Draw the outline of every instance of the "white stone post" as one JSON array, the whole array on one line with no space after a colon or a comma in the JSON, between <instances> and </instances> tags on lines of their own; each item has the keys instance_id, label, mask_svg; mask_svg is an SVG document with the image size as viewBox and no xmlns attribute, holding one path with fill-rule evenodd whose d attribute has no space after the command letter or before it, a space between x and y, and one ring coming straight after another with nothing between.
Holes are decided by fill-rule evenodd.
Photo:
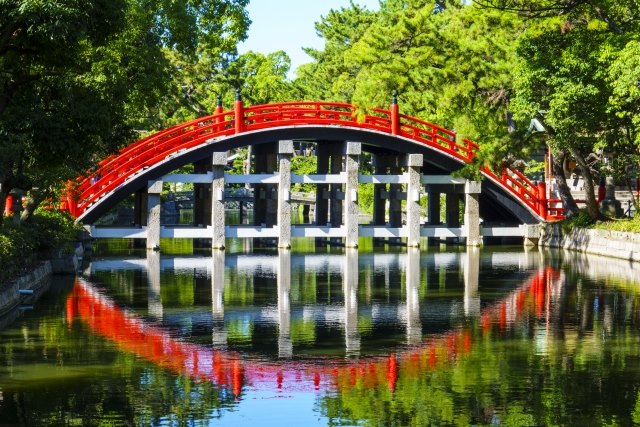
<instances>
[{"instance_id":1,"label":"white stone post","mask_svg":"<svg viewBox=\"0 0 640 427\"><path fill-rule=\"evenodd\" d=\"M289 140L279 141L278 148L278 163L279 179L277 204L278 218L277 218L279 233L278 248L291 248L291 159L293 151L293 141Z\"/></svg>"},{"instance_id":2,"label":"white stone post","mask_svg":"<svg viewBox=\"0 0 640 427\"><path fill-rule=\"evenodd\" d=\"M465 201L464 222L463 227L466 239L466 246L480 246L482 243L482 238L480 234L479 198L481 190L481 183L473 181L466 181L465 186Z\"/></svg>"},{"instance_id":3,"label":"white stone post","mask_svg":"<svg viewBox=\"0 0 640 427\"><path fill-rule=\"evenodd\" d=\"M211 186L212 191L211 204L212 249L224 249L226 244L225 239L225 221L224 198L224 189L225 185L224 172L224 168L227 163L228 153L226 152L214 152L212 158L212 172L213 178Z\"/></svg>"},{"instance_id":4,"label":"white stone post","mask_svg":"<svg viewBox=\"0 0 640 427\"><path fill-rule=\"evenodd\" d=\"M147 223L146 238L146 249L159 250L160 246L161 211L161 204L160 195L162 190L163 184L162 180L148 181Z\"/></svg>"},{"instance_id":5,"label":"white stone post","mask_svg":"<svg viewBox=\"0 0 640 427\"><path fill-rule=\"evenodd\" d=\"M420 199L421 177L421 169L423 165L423 154L409 154L407 157L407 169L409 180L407 187L407 197L406 206L407 216L406 223L408 230L407 247L420 247Z\"/></svg>"},{"instance_id":6,"label":"white stone post","mask_svg":"<svg viewBox=\"0 0 640 427\"><path fill-rule=\"evenodd\" d=\"M356 142L347 142L346 147L345 166L347 177L345 189L345 199L344 222L346 230L345 247L350 248L358 248L359 228L358 220L359 218L358 192L359 164L359 158L361 154L361 144Z\"/></svg>"}]
</instances>

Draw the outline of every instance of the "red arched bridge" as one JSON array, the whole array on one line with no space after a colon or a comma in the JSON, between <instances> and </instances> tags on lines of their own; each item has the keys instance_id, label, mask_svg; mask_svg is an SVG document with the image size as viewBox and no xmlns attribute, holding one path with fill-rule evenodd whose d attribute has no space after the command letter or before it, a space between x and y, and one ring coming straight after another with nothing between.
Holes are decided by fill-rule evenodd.
<instances>
[{"instance_id":1,"label":"red arched bridge","mask_svg":"<svg viewBox=\"0 0 640 427\"><path fill-rule=\"evenodd\" d=\"M392 199L387 193L407 185L403 201L419 203L419 190L425 186L434 188L442 194L444 190L437 190L442 184L466 184L459 178L454 178L451 174L473 160L478 148L474 142L460 137L454 132L420 119L401 114L395 100L388 110L375 109L362 117L357 116L355 106L345 103L323 102L291 102L245 107L238 97L232 110L224 111L219 102L214 114L175 126L146 137L124 148L119 152L101 161L93 171L71 183L65 205L72 215L86 224L92 224L117 203L134 193L149 186L184 165L209 159L209 165L214 154L245 146L255 147L276 143L275 154L281 154L283 142L304 141L317 143L318 157L322 147L332 143L357 144L357 149L342 148L343 160L350 155L359 155L362 149L380 157L394 152L399 157L414 155L413 160L398 160L383 172L374 171L372 176L358 175L356 166L356 183L368 182L385 188L374 197ZM479 193L479 216L502 223L534 224L561 217L562 213L548 198L544 182L535 184L519 171L509 168L497 173L486 167L481 170L484 176ZM357 202L357 188L349 192L349 177L328 179L329 165L320 171L322 161L318 158L318 175L288 176L288 186L296 182L318 184L318 193L322 193L321 185L346 184L347 189L330 194L327 198L344 200L346 206L336 211L341 215L349 210L349 203ZM273 177L257 174L252 178L231 177L224 173L228 183L249 183L259 186L284 184ZM421 177L418 190L411 190L410 178L400 172L417 167ZM278 218L287 217L279 212L282 204L289 201L289 187L279 191ZM206 183L216 182L209 167L208 177L192 178L187 182ZM279 171L277 166L259 171L275 175ZM331 166L331 172L346 175L344 169L336 171ZM381 176L395 172L398 179ZM327 218L319 218L322 225L329 223ZM431 211L440 211L437 203ZM406 217L412 215L408 206ZM393 212L381 215L393 217ZM270 222L260 218L260 223ZM241 233L232 236L242 237Z\"/></svg>"}]
</instances>

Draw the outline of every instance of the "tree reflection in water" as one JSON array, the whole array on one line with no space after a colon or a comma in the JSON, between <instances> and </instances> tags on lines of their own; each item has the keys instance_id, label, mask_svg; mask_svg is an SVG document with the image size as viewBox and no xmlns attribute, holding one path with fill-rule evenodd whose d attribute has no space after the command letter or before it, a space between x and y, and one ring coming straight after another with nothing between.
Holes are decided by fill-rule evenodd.
<instances>
[{"instance_id":1,"label":"tree reflection in water","mask_svg":"<svg viewBox=\"0 0 640 427\"><path fill-rule=\"evenodd\" d=\"M147 259L147 279L129 269L94 271L92 281L78 279L65 298L65 320L40 323L38 345L18 347L18 336L3 336L5 367L21 363L23 354L42 366L35 349L57 360L46 368L60 374L59 380L36 370L32 374L44 386L36 389L8 367L1 372L0 420L20 424L124 422L141 425L224 419L259 392L286 393L294 407L300 393L314 393L321 424L412 425L552 425L629 424L640 421L638 391L640 363L637 268L626 268L621 276L613 273L624 265L594 257L571 258L559 253L524 265L513 252L506 257L521 263L508 268L495 263L498 255L470 251L453 256L453 262L438 265L426 254L395 255L392 269L356 253L339 256L345 260L334 265L326 256L322 267L309 267L320 258L293 255L263 256L253 270L241 264L249 259L208 258L204 272L180 268L176 260ZM318 350L331 335L322 329L341 327L342 350ZM208 313L194 309L183 315L183 307L196 307L208 301ZM377 326L381 317L396 325ZM204 324L208 333L208 342L199 331ZM380 331L390 331L390 337L377 337ZM264 350L264 339L276 350ZM108 282L102 289L96 280ZM163 262L173 264L163 271Z\"/></svg>"}]
</instances>

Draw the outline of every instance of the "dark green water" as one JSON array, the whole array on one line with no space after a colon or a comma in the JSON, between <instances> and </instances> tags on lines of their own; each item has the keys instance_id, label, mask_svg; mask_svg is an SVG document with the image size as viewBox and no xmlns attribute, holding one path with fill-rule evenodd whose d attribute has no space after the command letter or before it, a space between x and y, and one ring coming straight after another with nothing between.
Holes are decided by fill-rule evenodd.
<instances>
[{"instance_id":1,"label":"dark green water","mask_svg":"<svg viewBox=\"0 0 640 427\"><path fill-rule=\"evenodd\" d=\"M155 425L231 426L310 425L463 425L547 426L632 425L640 423L640 266L605 258L535 251L451 248L447 250L374 252L369 250L312 253L266 250L244 253L240 246L212 257L211 253L183 254L191 248L174 249L183 255L123 253L116 257L95 257L82 278L58 278L32 309L21 312L0 331L0 425L140 426Z\"/></svg>"}]
</instances>

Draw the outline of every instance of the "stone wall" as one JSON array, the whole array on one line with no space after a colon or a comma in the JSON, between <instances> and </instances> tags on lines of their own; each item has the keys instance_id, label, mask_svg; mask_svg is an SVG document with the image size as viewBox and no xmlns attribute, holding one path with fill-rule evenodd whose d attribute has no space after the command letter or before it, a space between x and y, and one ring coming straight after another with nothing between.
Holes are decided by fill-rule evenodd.
<instances>
[{"instance_id":1,"label":"stone wall","mask_svg":"<svg viewBox=\"0 0 640 427\"><path fill-rule=\"evenodd\" d=\"M542 246L567 249L587 253L600 255L633 261L640 261L640 233L631 233L607 230L574 228L568 232L563 231L559 224L549 224L542 229L540 242L538 243Z\"/></svg>"},{"instance_id":2,"label":"stone wall","mask_svg":"<svg viewBox=\"0 0 640 427\"><path fill-rule=\"evenodd\" d=\"M20 303L23 297L20 293L20 290L29 290L36 291L45 284L52 274L52 267L50 262L46 261L26 274L10 282L0 286L0 316L4 315L12 310Z\"/></svg>"}]
</instances>

